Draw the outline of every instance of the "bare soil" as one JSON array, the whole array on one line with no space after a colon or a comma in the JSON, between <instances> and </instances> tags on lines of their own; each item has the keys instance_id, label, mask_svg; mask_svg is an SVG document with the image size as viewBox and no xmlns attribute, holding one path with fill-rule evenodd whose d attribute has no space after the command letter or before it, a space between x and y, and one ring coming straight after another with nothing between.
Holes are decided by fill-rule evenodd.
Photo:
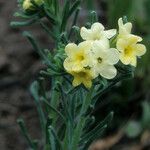
<instances>
[{"instance_id":1,"label":"bare soil","mask_svg":"<svg viewBox=\"0 0 150 150\"><path fill-rule=\"evenodd\" d=\"M17 4L16 0L7 1L3 0L0 0L0 150L26 150L27 146L24 139L21 135L20 130L16 122L17 118L22 117L24 118L30 132L33 137L40 137L40 132L39 121L37 115L36 108L34 104L33 99L30 94L29 90L29 86L32 82L37 77L39 69L43 67L40 61L38 55L34 51L26 39L22 35L22 31L19 29L14 29L9 26L10 22L14 19L13 14L16 10ZM37 27L35 24L33 31L39 39L43 41L42 43L48 46L52 44L50 42L46 41L44 33L39 32ZM30 30L30 28L26 28L22 30Z\"/></svg>"}]
</instances>

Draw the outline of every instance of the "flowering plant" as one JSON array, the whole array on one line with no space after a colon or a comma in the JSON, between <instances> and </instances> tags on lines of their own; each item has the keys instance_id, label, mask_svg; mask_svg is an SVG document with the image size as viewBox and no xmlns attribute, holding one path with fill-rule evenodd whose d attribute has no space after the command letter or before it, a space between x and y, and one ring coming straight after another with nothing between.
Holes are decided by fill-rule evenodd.
<instances>
[{"instance_id":1,"label":"flowering plant","mask_svg":"<svg viewBox=\"0 0 150 150\"><path fill-rule=\"evenodd\" d=\"M95 123L95 119L92 113L99 98L117 83L125 79L133 77L134 69L137 64L137 58L145 54L147 48L142 44L140 44L142 38L131 33L132 24L128 22L126 17L120 18L118 21L118 29L106 30L102 24L98 22L97 15L95 11L90 12L90 21L87 22L85 27L77 27L77 21L81 7L81 0L76 0L73 4L69 0L65 0L64 6L60 8L60 3L56 0L19 0L20 11L15 13L15 16L22 18L24 21L14 22L10 23L14 27L31 25L35 23L39 24L53 40L55 44L54 50L49 50L41 48L31 33L26 31L22 34L28 38L35 50L36 50L47 67L40 71L40 77L31 86L31 92L35 100L39 114L43 137L38 141L32 139L27 131L23 120L19 118L18 122L29 144L31 149L37 150L40 145L40 149L49 150L87 150L93 141L94 141L101 137L104 131L110 123L113 117L113 113L111 111L103 120L98 123ZM51 84L47 91L44 83L45 83L48 79ZM49 21L50 27L44 22ZM72 20L71 28L69 27Z\"/></svg>"}]
</instances>

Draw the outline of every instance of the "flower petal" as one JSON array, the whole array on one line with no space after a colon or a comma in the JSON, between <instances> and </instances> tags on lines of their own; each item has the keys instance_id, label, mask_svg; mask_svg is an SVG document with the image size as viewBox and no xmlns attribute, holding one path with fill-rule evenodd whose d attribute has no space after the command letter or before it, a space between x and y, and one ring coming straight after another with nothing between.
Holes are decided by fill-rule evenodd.
<instances>
[{"instance_id":1,"label":"flower petal","mask_svg":"<svg viewBox=\"0 0 150 150\"><path fill-rule=\"evenodd\" d=\"M110 39L114 36L116 35L117 31L116 29L110 29L112 30L108 30L104 31L105 36L109 39Z\"/></svg>"},{"instance_id":2,"label":"flower petal","mask_svg":"<svg viewBox=\"0 0 150 150\"><path fill-rule=\"evenodd\" d=\"M123 52L128 43L127 44L127 40L122 39L124 38L119 38L116 45L117 49L121 52Z\"/></svg>"},{"instance_id":3,"label":"flower petal","mask_svg":"<svg viewBox=\"0 0 150 150\"><path fill-rule=\"evenodd\" d=\"M80 34L84 41L85 40L99 40L103 38L104 34L103 35L104 31L104 26L100 23L97 22L95 23L91 26L91 29L88 29L84 27L81 28L80 33Z\"/></svg>"},{"instance_id":4,"label":"flower petal","mask_svg":"<svg viewBox=\"0 0 150 150\"><path fill-rule=\"evenodd\" d=\"M67 57L64 61L64 65L63 63L65 69L68 70L66 71L72 70L72 64L70 59L68 58Z\"/></svg>"},{"instance_id":5,"label":"flower petal","mask_svg":"<svg viewBox=\"0 0 150 150\"><path fill-rule=\"evenodd\" d=\"M109 40L105 38L105 39L99 41L95 41L92 46L92 51L93 51L95 56L97 56L97 58L101 56L103 56L101 57L105 56L105 53L106 55L108 48L109 50Z\"/></svg>"},{"instance_id":6,"label":"flower petal","mask_svg":"<svg viewBox=\"0 0 150 150\"><path fill-rule=\"evenodd\" d=\"M83 83L86 88L91 88L92 85L92 81L90 80L85 81L84 79Z\"/></svg>"},{"instance_id":7,"label":"flower petal","mask_svg":"<svg viewBox=\"0 0 150 150\"><path fill-rule=\"evenodd\" d=\"M130 64L135 67L137 66L137 60L136 56L131 58L131 63Z\"/></svg>"},{"instance_id":8,"label":"flower petal","mask_svg":"<svg viewBox=\"0 0 150 150\"><path fill-rule=\"evenodd\" d=\"M118 50L114 48L110 48L109 50L108 48L108 51L106 55L106 62L111 65L117 64L119 60L119 54Z\"/></svg>"},{"instance_id":9,"label":"flower petal","mask_svg":"<svg viewBox=\"0 0 150 150\"><path fill-rule=\"evenodd\" d=\"M119 18L118 23L119 27L123 26L123 22L122 18Z\"/></svg>"},{"instance_id":10,"label":"flower petal","mask_svg":"<svg viewBox=\"0 0 150 150\"><path fill-rule=\"evenodd\" d=\"M75 51L79 48L78 47L76 44L72 43L69 44L65 47L65 51L67 55L67 56L71 56L74 55Z\"/></svg>"},{"instance_id":11,"label":"flower petal","mask_svg":"<svg viewBox=\"0 0 150 150\"><path fill-rule=\"evenodd\" d=\"M78 86L82 83L80 79L78 78L74 78L73 83L72 83L74 87Z\"/></svg>"},{"instance_id":12,"label":"flower petal","mask_svg":"<svg viewBox=\"0 0 150 150\"><path fill-rule=\"evenodd\" d=\"M129 65L131 61L131 57L128 57L121 53L120 55L120 59L123 64L128 65Z\"/></svg>"},{"instance_id":13,"label":"flower petal","mask_svg":"<svg viewBox=\"0 0 150 150\"><path fill-rule=\"evenodd\" d=\"M83 40L91 40L92 38L91 30L87 29L84 27L82 27L80 31L80 34Z\"/></svg>"},{"instance_id":14,"label":"flower petal","mask_svg":"<svg viewBox=\"0 0 150 150\"><path fill-rule=\"evenodd\" d=\"M124 24L122 18L119 18L118 22L119 28L119 34L123 35L126 34L130 34L131 32L132 27L132 23L128 22L129 23Z\"/></svg>"},{"instance_id":15,"label":"flower petal","mask_svg":"<svg viewBox=\"0 0 150 150\"><path fill-rule=\"evenodd\" d=\"M126 32L130 34L132 29L132 23L128 22L129 23L124 24L124 28L126 29Z\"/></svg>"},{"instance_id":16,"label":"flower petal","mask_svg":"<svg viewBox=\"0 0 150 150\"><path fill-rule=\"evenodd\" d=\"M141 42L142 40L142 38L138 36L132 34L128 34L130 35L127 35L125 39L128 41L128 45L132 45L138 43L136 42Z\"/></svg>"},{"instance_id":17,"label":"flower petal","mask_svg":"<svg viewBox=\"0 0 150 150\"><path fill-rule=\"evenodd\" d=\"M65 70L68 72L74 71L75 72L79 72L83 67L81 63L79 62L75 62L70 59L71 58L66 58L63 65L64 65Z\"/></svg>"},{"instance_id":18,"label":"flower petal","mask_svg":"<svg viewBox=\"0 0 150 150\"><path fill-rule=\"evenodd\" d=\"M134 46L135 52L136 50L136 55L139 56L141 56L145 54L146 53L146 49L145 45L141 44L137 44Z\"/></svg>"},{"instance_id":19,"label":"flower petal","mask_svg":"<svg viewBox=\"0 0 150 150\"><path fill-rule=\"evenodd\" d=\"M104 31L105 28L104 27L101 23L97 22L95 23L91 26L91 30L94 31L100 31L98 32Z\"/></svg>"},{"instance_id":20,"label":"flower petal","mask_svg":"<svg viewBox=\"0 0 150 150\"><path fill-rule=\"evenodd\" d=\"M107 65L107 64L103 66L103 68L100 73L101 76L107 79L112 79L117 75L117 71L115 67L111 65Z\"/></svg>"},{"instance_id":21,"label":"flower petal","mask_svg":"<svg viewBox=\"0 0 150 150\"><path fill-rule=\"evenodd\" d=\"M87 53L91 50L92 44L92 42L90 41L85 41L83 42L82 42L78 45L79 51L85 51L83 52Z\"/></svg>"}]
</instances>

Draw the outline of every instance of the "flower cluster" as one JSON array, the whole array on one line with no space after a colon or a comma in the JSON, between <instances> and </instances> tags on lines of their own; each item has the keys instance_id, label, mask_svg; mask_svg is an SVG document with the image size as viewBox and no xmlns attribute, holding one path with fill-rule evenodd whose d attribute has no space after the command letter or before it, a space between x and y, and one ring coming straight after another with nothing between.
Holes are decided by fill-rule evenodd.
<instances>
[{"instance_id":1,"label":"flower cluster","mask_svg":"<svg viewBox=\"0 0 150 150\"><path fill-rule=\"evenodd\" d=\"M118 63L120 59L123 64L127 65L132 64L130 65L136 66L137 56L142 56L146 51L146 49L144 45L140 44L137 43L141 41L142 41L141 37L131 34L131 32L132 24L130 23L123 24L123 21L121 17L118 22L119 26L118 36L116 38L116 48L111 48L111 44L110 39L117 35L117 29L105 30L104 26L100 23L95 23L90 27L92 28L88 29L84 27L81 28L80 32L81 38L82 36L83 41L77 45L73 43L70 43L66 46L65 51L67 57L64 62L64 67L66 71L74 77L73 84L73 86L77 86L81 84L82 84L89 89L92 85L92 80L98 77L99 75L107 79L113 79L117 74L117 70L114 65Z\"/></svg>"}]
</instances>

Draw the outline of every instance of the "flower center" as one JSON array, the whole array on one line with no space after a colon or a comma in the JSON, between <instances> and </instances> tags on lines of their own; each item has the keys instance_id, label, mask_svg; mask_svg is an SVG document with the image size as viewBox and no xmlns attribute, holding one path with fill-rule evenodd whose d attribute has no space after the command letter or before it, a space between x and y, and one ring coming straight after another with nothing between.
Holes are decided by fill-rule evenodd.
<instances>
[{"instance_id":1,"label":"flower center","mask_svg":"<svg viewBox=\"0 0 150 150\"><path fill-rule=\"evenodd\" d=\"M78 61L83 61L84 60L84 56L82 55L78 55L77 58Z\"/></svg>"},{"instance_id":2,"label":"flower center","mask_svg":"<svg viewBox=\"0 0 150 150\"><path fill-rule=\"evenodd\" d=\"M132 48L131 47L127 47L127 49L126 47L124 51L125 55L130 56L132 52Z\"/></svg>"},{"instance_id":3,"label":"flower center","mask_svg":"<svg viewBox=\"0 0 150 150\"><path fill-rule=\"evenodd\" d=\"M84 78L88 75L84 72L80 72L79 75L81 78Z\"/></svg>"},{"instance_id":4,"label":"flower center","mask_svg":"<svg viewBox=\"0 0 150 150\"><path fill-rule=\"evenodd\" d=\"M102 63L102 58L100 57L97 59L98 63Z\"/></svg>"}]
</instances>

